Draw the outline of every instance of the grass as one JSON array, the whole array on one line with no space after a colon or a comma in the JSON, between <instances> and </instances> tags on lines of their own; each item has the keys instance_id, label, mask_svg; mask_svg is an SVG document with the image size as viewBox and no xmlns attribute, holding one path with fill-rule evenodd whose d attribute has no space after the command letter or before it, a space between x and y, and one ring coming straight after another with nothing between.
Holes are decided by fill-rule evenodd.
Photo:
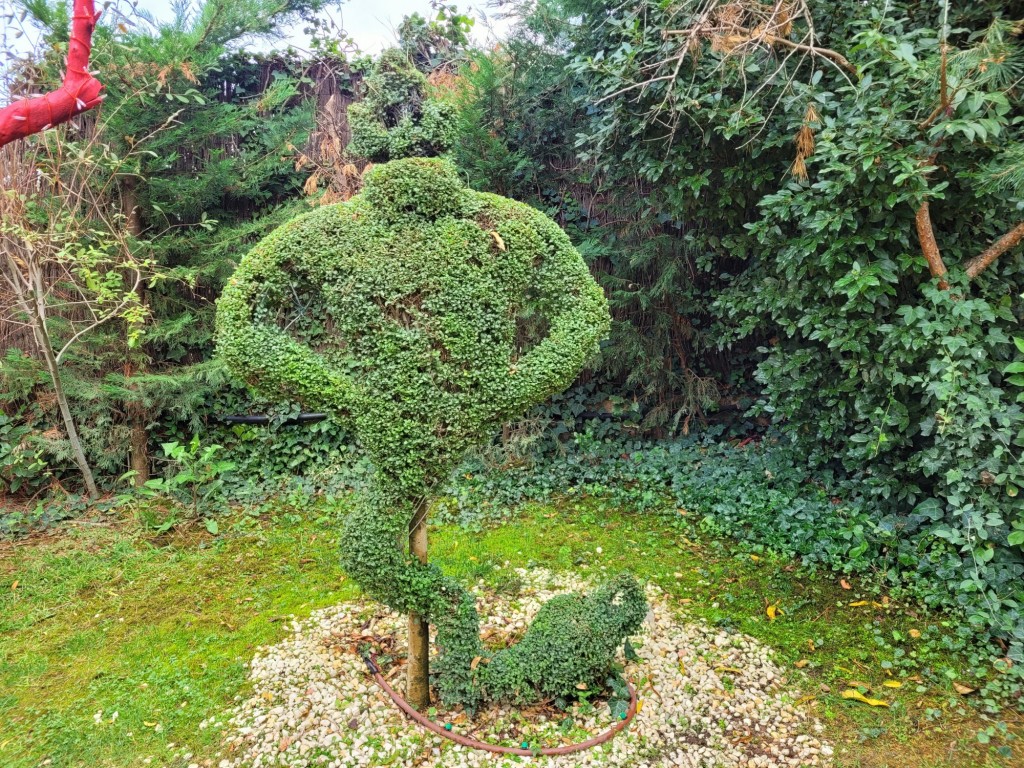
<instances>
[{"instance_id":1,"label":"grass","mask_svg":"<svg viewBox=\"0 0 1024 768\"><path fill-rule=\"evenodd\" d=\"M184 745L199 764L215 756L221 734L199 723L229 706L246 688L246 664L258 647L288 635L288 615L299 616L358 594L337 567L337 520L330 515L281 513L260 518L241 514L222 524L220 536L193 529L154 539L131 521L99 518L67 525L51 535L0 545L0 765L21 768L45 764L58 767L185 766L177 751ZM955 685L972 687L957 659L942 653L942 622L895 603L875 602L832 580L799 574L791 563L741 553L722 540L686 538L685 518L634 514L571 498L556 505L528 505L512 523L473 534L447 525L431 531L431 557L448 572L467 581L481 578L495 586L510 585L509 568L537 566L596 574L628 569L668 590L692 619L748 633L774 648L780 665L794 669L789 681L825 724L840 766L868 768L1010 766L1023 755L1013 735L1022 733L1020 721L1000 723L977 712ZM866 695L886 700L888 707L874 707L840 697L858 682ZM991 729L993 737L984 745L976 734Z\"/></svg>"}]
</instances>

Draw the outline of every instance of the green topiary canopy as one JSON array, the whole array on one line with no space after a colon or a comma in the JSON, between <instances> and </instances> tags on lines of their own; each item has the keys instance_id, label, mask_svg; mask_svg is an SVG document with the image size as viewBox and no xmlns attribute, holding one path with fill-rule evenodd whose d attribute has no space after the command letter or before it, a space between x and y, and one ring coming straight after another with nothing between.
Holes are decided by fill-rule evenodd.
<instances>
[{"instance_id":1,"label":"green topiary canopy","mask_svg":"<svg viewBox=\"0 0 1024 768\"><path fill-rule=\"evenodd\" d=\"M217 350L233 372L267 397L287 397L348 423L376 466L372 484L346 522L342 546L343 567L365 590L396 610L425 616L437 629L437 684L444 701L474 707L485 697L527 701L542 695L570 696L580 683L599 689L607 678L617 645L638 627L647 609L642 591L631 577L623 577L588 597L567 596L546 606L521 643L491 656L481 646L474 600L458 583L404 551L399 543L425 501L472 447L491 437L501 425L570 385L610 328L606 300L577 251L555 223L528 205L464 188L451 164L442 159L407 158L376 166L366 174L363 192L346 203L317 209L282 226L247 254L217 304ZM331 340L315 350L298 338L288 319L298 295L319 295L321 318ZM378 110L362 116L385 124Z\"/></svg>"}]
</instances>

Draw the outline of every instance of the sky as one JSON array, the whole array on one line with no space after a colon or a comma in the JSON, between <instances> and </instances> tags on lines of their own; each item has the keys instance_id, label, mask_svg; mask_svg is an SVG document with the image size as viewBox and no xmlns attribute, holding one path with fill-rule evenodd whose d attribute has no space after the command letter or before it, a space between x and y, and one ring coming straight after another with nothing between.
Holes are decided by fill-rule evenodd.
<instances>
[{"instance_id":1,"label":"sky","mask_svg":"<svg viewBox=\"0 0 1024 768\"><path fill-rule=\"evenodd\" d=\"M377 53L396 42L395 32L403 17L417 12L429 20L436 15L428 0L346 0L341 4L331 8L326 12L357 44L366 53ZM508 26L499 19L492 18L498 15L495 9L487 7L487 0L445 0L449 4L455 3L463 13L467 13L476 19L472 37L481 44L496 35L500 36ZM148 11L158 18L170 16L170 2L166 0L139 0L139 7ZM309 46L300 23L288 35L287 41L301 49Z\"/></svg>"},{"instance_id":2,"label":"sky","mask_svg":"<svg viewBox=\"0 0 1024 768\"><path fill-rule=\"evenodd\" d=\"M363 52L374 54L396 42L395 31L404 16L417 12L428 19L436 16L428 0L346 0L325 11L356 43ZM508 22L494 17L499 15L496 9L488 7L489 0L446 0L448 4L455 3L461 11L476 19L472 37L481 44L502 36L508 29ZM22 55L38 41L38 33L14 21L4 21L10 6L10 0L0 0L0 45L7 54ZM262 42L250 47L263 50L291 45L301 50L308 49L308 40L300 24L287 31L286 39L272 44ZM172 0L138 0L138 7L152 14L158 21L172 18ZM7 61L7 56L0 56L0 81ZM97 0L96 7L102 7L104 0Z\"/></svg>"}]
</instances>

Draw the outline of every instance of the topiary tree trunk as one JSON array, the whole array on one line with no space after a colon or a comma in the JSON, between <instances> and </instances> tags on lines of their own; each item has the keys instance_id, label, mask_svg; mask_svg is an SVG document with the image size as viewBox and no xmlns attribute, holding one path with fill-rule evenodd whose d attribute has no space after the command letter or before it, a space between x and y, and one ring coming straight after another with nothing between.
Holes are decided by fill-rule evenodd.
<instances>
[{"instance_id":1,"label":"topiary tree trunk","mask_svg":"<svg viewBox=\"0 0 1024 768\"><path fill-rule=\"evenodd\" d=\"M425 616L412 611L409 615L408 643L407 700L415 707L422 710L430 706L429 660L429 625ZM409 541L409 553L420 563L425 566L428 560L427 513L427 501L425 497L416 507L410 524Z\"/></svg>"}]
</instances>

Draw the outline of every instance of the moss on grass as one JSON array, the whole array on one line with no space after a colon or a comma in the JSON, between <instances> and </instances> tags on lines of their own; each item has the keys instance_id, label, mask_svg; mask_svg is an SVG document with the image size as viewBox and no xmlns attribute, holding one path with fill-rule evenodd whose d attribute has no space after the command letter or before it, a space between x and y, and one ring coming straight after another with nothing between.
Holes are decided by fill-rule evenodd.
<instances>
[{"instance_id":1,"label":"moss on grass","mask_svg":"<svg viewBox=\"0 0 1024 768\"><path fill-rule=\"evenodd\" d=\"M201 721L223 712L246 687L246 664L259 646L288 636L287 615L305 616L314 609L353 597L357 591L337 569L336 519L237 517L218 538L194 530L155 542L124 521L94 520L30 542L0 545L0 766L29 768L50 757L54 767L122 768L152 757L151 765L184 766L169 744L184 745L200 760L214 756L221 732L199 727ZM968 683L957 660L941 651L942 623L894 602L882 607L829 579L798 575L789 562L749 556L716 539L686 539L681 517L629 515L586 500L524 507L514 523L471 535L449 526L432 530L432 556L446 572L461 579L482 579L494 589L516 589L508 569L536 564L556 570L615 573L625 566L670 592L693 619L747 633L773 647L783 668L807 658L809 664L789 677L796 697L805 696L827 727L840 766L949 768L1010 765L1020 754L1004 759L979 742L975 734L989 725L952 686ZM871 695L890 701L890 708L874 708L839 697L851 679L872 685ZM905 665L886 670L897 647L905 649ZM772 621L765 611L770 604L783 611ZM903 682L899 690L881 685L888 678Z\"/></svg>"}]
</instances>

